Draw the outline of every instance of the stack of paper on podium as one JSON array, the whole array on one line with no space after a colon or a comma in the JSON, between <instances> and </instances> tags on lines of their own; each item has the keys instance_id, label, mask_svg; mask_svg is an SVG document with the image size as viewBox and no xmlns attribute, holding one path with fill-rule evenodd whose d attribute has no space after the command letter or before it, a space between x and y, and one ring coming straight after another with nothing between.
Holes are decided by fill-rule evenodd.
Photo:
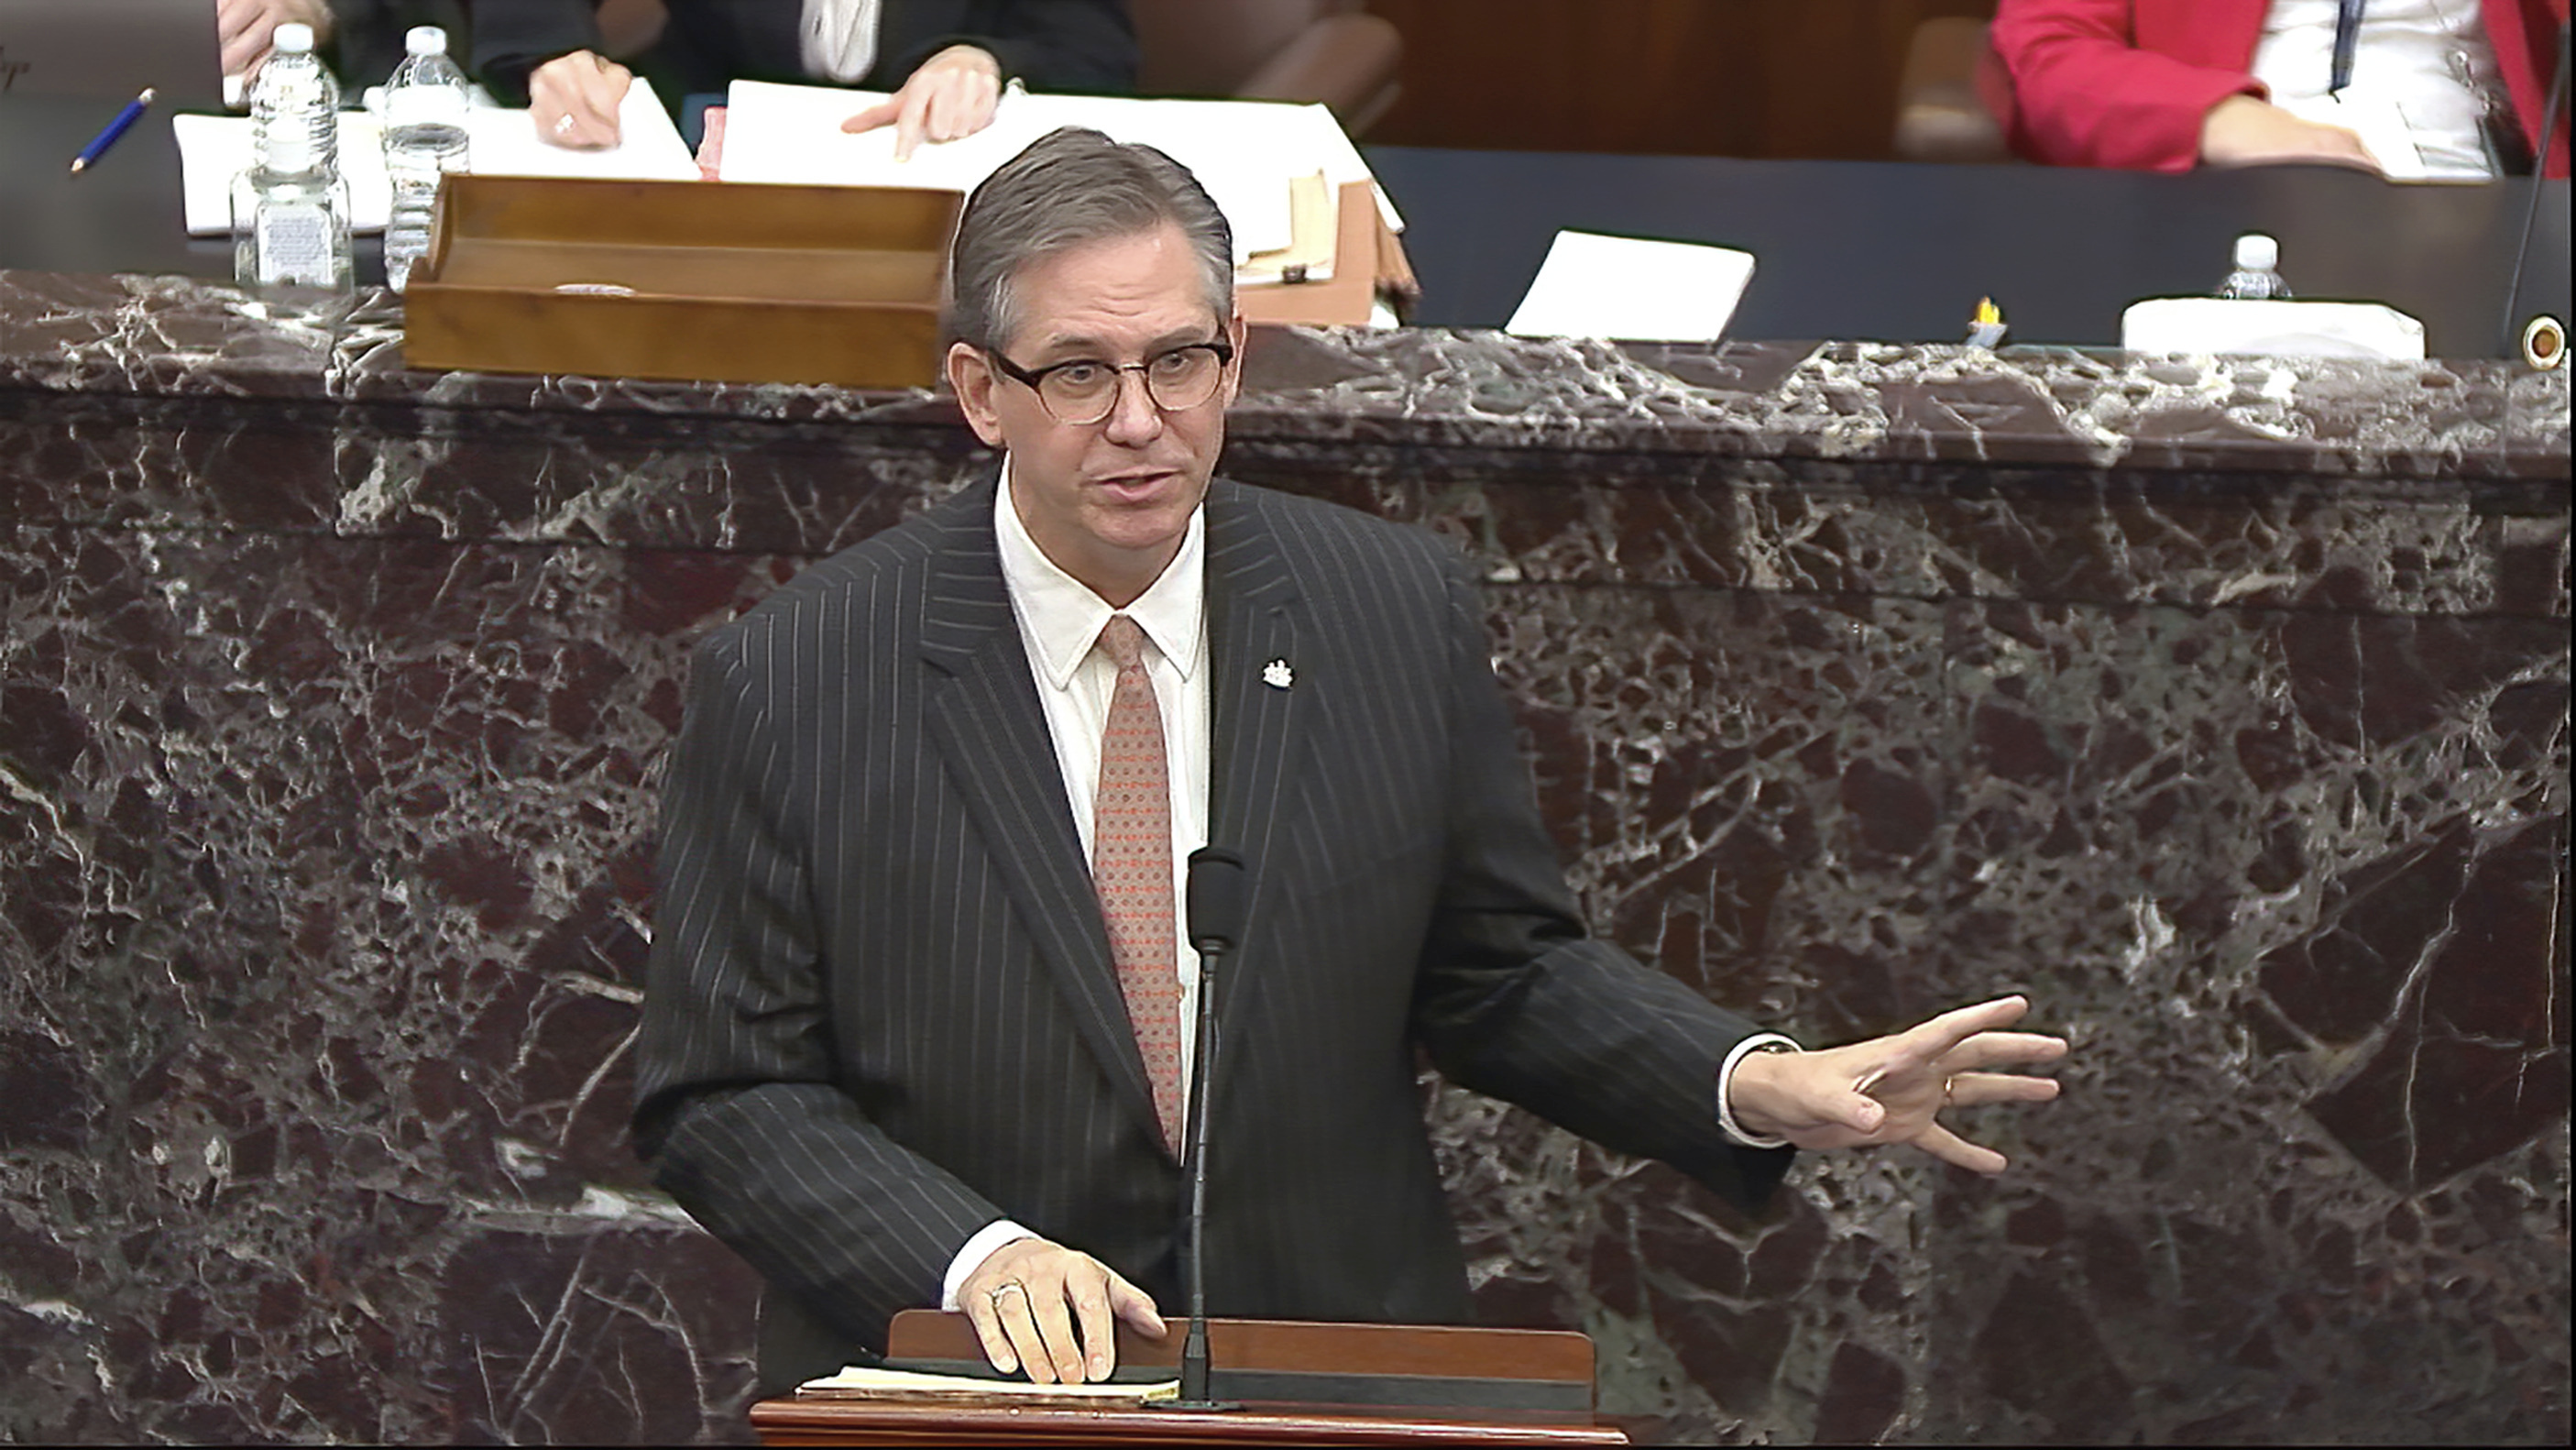
<instances>
[{"instance_id":1,"label":"stack of paper on podium","mask_svg":"<svg viewBox=\"0 0 2576 1450\"><path fill-rule=\"evenodd\" d=\"M873 1366L849 1366L837 1373L805 1382L796 1390L799 1397L875 1399L948 1399L1009 1404L1137 1405L1178 1398L1178 1378L1042 1385L1021 1379L994 1379L955 1374L917 1372Z\"/></svg>"},{"instance_id":2,"label":"stack of paper on podium","mask_svg":"<svg viewBox=\"0 0 2576 1450\"><path fill-rule=\"evenodd\" d=\"M539 139L529 111L478 105L467 112L471 171L483 175L598 178L626 180L698 180L695 162L649 84L639 79L629 90L620 108L621 143L602 150L582 151L556 147ZM173 133L182 154L185 223L190 235L214 235L230 231L230 187L235 176L251 164L254 143L248 117L181 114L172 117ZM391 206L379 122L367 112L345 111L340 114L339 162L349 189L353 230L381 231Z\"/></svg>"},{"instance_id":3,"label":"stack of paper on podium","mask_svg":"<svg viewBox=\"0 0 2576 1450\"><path fill-rule=\"evenodd\" d=\"M907 160L895 160L893 127L845 134L841 122L885 97L879 93L737 80L729 90L719 177L727 182L938 188L966 193L1036 139L1062 126L1088 126L1121 141L1151 144L1193 171L1232 228L1239 284L1250 288L1325 283L1354 263L1376 281L1378 232L1399 232L1403 224L1328 107L1292 103L1111 98L1007 93L988 129L957 141L921 145ZM1354 194L1374 199L1367 246L1353 259L1343 247L1343 198ZM1359 314L1293 320L1363 321L1372 287L1362 288Z\"/></svg>"},{"instance_id":4,"label":"stack of paper on podium","mask_svg":"<svg viewBox=\"0 0 2576 1450\"><path fill-rule=\"evenodd\" d=\"M2124 309L2120 348L2140 353L2362 358L2416 363L2427 357L2423 322L2382 303L2366 302L2231 299L2211 297L2144 299Z\"/></svg>"}]
</instances>

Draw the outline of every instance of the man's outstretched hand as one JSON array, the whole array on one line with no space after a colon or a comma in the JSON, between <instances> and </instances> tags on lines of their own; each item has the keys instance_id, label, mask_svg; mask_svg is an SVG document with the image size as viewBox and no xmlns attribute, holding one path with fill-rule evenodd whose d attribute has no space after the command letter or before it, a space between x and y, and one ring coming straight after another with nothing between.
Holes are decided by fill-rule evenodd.
<instances>
[{"instance_id":1,"label":"man's outstretched hand","mask_svg":"<svg viewBox=\"0 0 2576 1450\"><path fill-rule=\"evenodd\" d=\"M957 1301L974 1326L990 1364L1005 1374L1022 1371L1034 1382L1074 1384L1106 1380L1115 1366L1114 1322L1122 1319L1148 1338L1160 1340L1167 1331L1149 1296L1093 1258L1040 1237L1018 1239L995 1250L959 1285Z\"/></svg>"},{"instance_id":2,"label":"man's outstretched hand","mask_svg":"<svg viewBox=\"0 0 2576 1450\"><path fill-rule=\"evenodd\" d=\"M2004 1030L2029 1010L2025 997L2009 996L1941 1014L1906 1031L1830 1049L1792 1053L1750 1053L1738 1063L1729 1085L1729 1108L1747 1132L1785 1138L1802 1149L1910 1143L1943 1160L1982 1173L1999 1173L2008 1165L2004 1155L1961 1139L1937 1120L1949 1108L2009 1102L2045 1102L2059 1095L2057 1082L2009 1070L2055 1062L2068 1051L2063 1038Z\"/></svg>"}]
</instances>

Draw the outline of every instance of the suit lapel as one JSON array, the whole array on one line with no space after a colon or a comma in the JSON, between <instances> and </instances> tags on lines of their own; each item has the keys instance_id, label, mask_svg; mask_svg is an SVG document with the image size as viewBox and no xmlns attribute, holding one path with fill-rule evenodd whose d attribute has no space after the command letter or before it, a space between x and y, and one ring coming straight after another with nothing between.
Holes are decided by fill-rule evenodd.
<instances>
[{"instance_id":1,"label":"suit lapel","mask_svg":"<svg viewBox=\"0 0 2576 1450\"><path fill-rule=\"evenodd\" d=\"M1245 940L1258 943L1265 904L1274 899L1276 871L1269 869L1284 838L1279 829L1282 784L1304 747L1300 732L1312 710L1300 705L1296 674L1301 665L1295 581L1277 542L1255 516L1255 506L1240 487L1220 479L1213 485L1207 508L1207 604L1210 636L1211 766L1210 842L1231 847L1244 855L1251 883ZM1220 1034L1228 1038L1239 1032L1251 973L1268 968L1262 952L1240 948L1227 962L1219 986Z\"/></svg>"},{"instance_id":2,"label":"suit lapel","mask_svg":"<svg viewBox=\"0 0 2576 1450\"><path fill-rule=\"evenodd\" d=\"M1105 1067L1123 1106L1147 1125L1157 1120L1091 880L1063 792L1060 769L1004 583L990 518L995 490L987 483L959 500L945 543L934 551L921 635L921 655L936 673L925 706L927 728L1041 954L1052 968L1084 1038Z\"/></svg>"}]
</instances>

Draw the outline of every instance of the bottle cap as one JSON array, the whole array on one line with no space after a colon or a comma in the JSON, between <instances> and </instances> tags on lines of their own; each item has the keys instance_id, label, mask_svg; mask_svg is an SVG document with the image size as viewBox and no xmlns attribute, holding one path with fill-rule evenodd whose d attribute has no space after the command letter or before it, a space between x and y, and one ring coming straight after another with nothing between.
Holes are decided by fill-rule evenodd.
<instances>
[{"instance_id":1,"label":"bottle cap","mask_svg":"<svg viewBox=\"0 0 2576 1450\"><path fill-rule=\"evenodd\" d=\"M411 27L405 34L405 42L408 55L419 56L445 54L448 47L447 36L441 27L430 25Z\"/></svg>"},{"instance_id":2,"label":"bottle cap","mask_svg":"<svg viewBox=\"0 0 2576 1450\"><path fill-rule=\"evenodd\" d=\"M2270 235L2258 233L2248 233L2238 236L2234 246L2234 265L2236 269L2248 271L2271 271L2276 269L2279 261L2278 241Z\"/></svg>"},{"instance_id":3,"label":"bottle cap","mask_svg":"<svg viewBox=\"0 0 2576 1450\"><path fill-rule=\"evenodd\" d=\"M314 33L309 25L297 22L288 22L276 26L271 35L271 44L274 50L288 54L309 54L314 47Z\"/></svg>"}]
</instances>

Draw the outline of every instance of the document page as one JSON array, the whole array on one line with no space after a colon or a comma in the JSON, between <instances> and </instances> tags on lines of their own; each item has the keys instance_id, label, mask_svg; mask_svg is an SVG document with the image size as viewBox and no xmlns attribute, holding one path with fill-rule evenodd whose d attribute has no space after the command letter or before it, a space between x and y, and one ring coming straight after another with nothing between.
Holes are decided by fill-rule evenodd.
<instances>
[{"instance_id":1,"label":"document page","mask_svg":"<svg viewBox=\"0 0 2576 1450\"><path fill-rule=\"evenodd\" d=\"M1322 173L1329 187L1370 177L1364 162L1325 106L1282 103L1052 96L1015 90L1005 94L992 126L952 143L924 143L905 161L894 160L894 127L853 134L840 131L841 122L885 97L881 93L739 81L729 90L720 176L727 182L919 187L966 192L1034 140L1063 125L1088 126L1121 141L1153 145L1193 171L1225 214L1234 234L1236 262L1292 245L1289 179Z\"/></svg>"},{"instance_id":2,"label":"document page","mask_svg":"<svg viewBox=\"0 0 2576 1450\"><path fill-rule=\"evenodd\" d=\"M1527 294L1505 329L1523 336L1560 336L1647 341L1715 341L1722 335L1754 270L1755 259L1750 253L1706 245L1626 238L1560 230Z\"/></svg>"},{"instance_id":3,"label":"document page","mask_svg":"<svg viewBox=\"0 0 2576 1450\"><path fill-rule=\"evenodd\" d=\"M936 1398L1024 1403L1136 1404L1178 1398L1178 1378L1155 1381L1064 1384L1039 1384L1020 1379L992 1379L963 1375L925 1373L870 1366L849 1366L832 1375L805 1382L797 1388L800 1395L847 1398Z\"/></svg>"},{"instance_id":4,"label":"document page","mask_svg":"<svg viewBox=\"0 0 2576 1450\"><path fill-rule=\"evenodd\" d=\"M619 109L620 145L602 150L582 151L558 147L539 139L530 110L479 107L468 112L472 169L476 174L647 180L697 181L700 173L675 124L649 84L637 77L624 98Z\"/></svg>"}]
</instances>

